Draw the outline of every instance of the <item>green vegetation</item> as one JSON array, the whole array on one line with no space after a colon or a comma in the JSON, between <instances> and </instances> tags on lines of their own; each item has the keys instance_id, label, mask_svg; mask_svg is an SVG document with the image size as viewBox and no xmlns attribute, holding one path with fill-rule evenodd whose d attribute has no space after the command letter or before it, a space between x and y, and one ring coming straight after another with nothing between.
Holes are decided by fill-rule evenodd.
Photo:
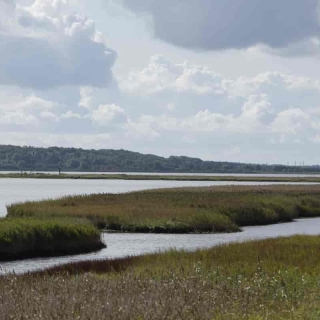
<instances>
[{"instance_id":1,"label":"green vegetation","mask_svg":"<svg viewBox=\"0 0 320 320\"><path fill-rule=\"evenodd\" d=\"M0 261L18 259L39 256L51 256L80 253L97 250L105 247L101 241L99 232L88 220L82 219L43 219L20 218L16 219L0 219Z\"/></svg>"},{"instance_id":2,"label":"green vegetation","mask_svg":"<svg viewBox=\"0 0 320 320\"><path fill-rule=\"evenodd\" d=\"M115 172L194 172L241 173L257 173L261 172L270 173L285 173L296 172L315 173L320 172L320 166L295 166L273 165L249 164L223 162L205 161L195 158L173 156L166 158L154 155L146 155L135 152L123 150L87 150L71 148L62 148L56 147L46 148L22 147L7 145L0 145L0 170L15 171L58 171L59 167L64 171L93 171L102 172L106 171Z\"/></svg>"},{"instance_id":3,"label":"green vegetation","mask_svg":"<svg viewBox=\"0 0 320 320\"><path fill-rule=\"evenodd\" d=\"M35 218L64 217L86 218L93 222L98 228L128 232L182 233L203 232L230 232L239 231L241 226L260 225L291 221L296 218L320 216L320 185L298 186L240 186L168 189L151 190L124 194L104 194L66 197L56 200L50 200L8 205L8 217L31 217Z\"/></svg>"},{"instance_id":4,"label":"green vegetation","mask_svg":"<svg viewBox=\"0 0 320 320\"><path fill-rule=\"evenodd\" d=\"M297 237L274 239L222 246L190 253L173 251L131 258L94 262L83 262L61 267L38 274L19 276L0 276L0 299L1 303L0 318L7 319L66 319L111 319L174 319L233 320L244 319L255 320L266 319L275 320L280 319L315 320L320 318L320 237L295 236Z\"/></svg>"}]
</instances>

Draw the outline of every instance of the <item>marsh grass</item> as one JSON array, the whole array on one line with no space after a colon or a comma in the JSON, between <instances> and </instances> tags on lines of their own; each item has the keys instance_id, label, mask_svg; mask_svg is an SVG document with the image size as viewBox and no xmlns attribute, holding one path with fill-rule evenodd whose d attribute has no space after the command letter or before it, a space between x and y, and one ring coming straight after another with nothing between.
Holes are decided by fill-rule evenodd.
<instances>
[{"instance_id":1,"label":"marsh grass","mask_svg":"<svg viewBox=\"0 0 320 320\"><path fill-rule=\"evenodd\" d=\"M105 247L101 241L100 237L100 233L89 220L68 218L66 219L60 219L56 218L52 219L17 218L11 218L7 219L0 219L0 261L38 256L48 256L77 253L97 250Z\"/></svg>"},{"instance_id":2,"label":"marsh grass","mask_svg":"<svg viewBox=\"0 0 320 320\"><path fill-rule=\"evenodd\" d=\"M8 217L68 217L87 218L101 229L106 229L127 232L185 233L210 232L232 232L239 231L241 226L260 225L291 221L296 218L320 216L320 185L306 186L238 186L194 188L162 189L128 193L124 194L103 194L65 197L57 200L49 200L37 202L27 202L8 206Z\"/></svg>"},{"instance_id":3,"label":"marsh grass","mask_svg":"<svg viewBox=\"0 0 320 320\"><path fill-rule=\"evenodd\" d=\"M0 276L0 299L1 303L0 318L7 319L92 319L216 319L220 320L235 319L319 319L320 315L320 237L296 236L297 237L273 239L226 245L194 252L172 251L136 257L94 262L81 262L55 268L45 272L20 276Z\"/></svg>"}]
</instances>

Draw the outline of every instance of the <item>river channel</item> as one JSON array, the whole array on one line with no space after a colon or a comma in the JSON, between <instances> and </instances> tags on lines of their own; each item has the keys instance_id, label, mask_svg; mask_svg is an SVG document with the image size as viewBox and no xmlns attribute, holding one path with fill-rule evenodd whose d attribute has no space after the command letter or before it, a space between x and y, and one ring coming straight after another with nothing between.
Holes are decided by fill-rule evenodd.
<instances>
[{"instance_id":1,"label":"river channel","mask_svg":"<svg viewBox=\"0 0 320 320\"><path fill-rule=\"evenodd\" d=\"M95 253L54 258L43 258L3 263L0 263L0 274L14 272L18 274L24 273L51 267L60 264L85 260L96 260L107 259L138 255L172 249L195 250L201 248L206 248L228 243L245 241L259 239L272 238L282 236L289 236L298 234L315 235L320 235L320 217L313 219L303 219L293 222L273 225L254 227L244 227L243 232L227 234L186 234L182 235L166 234L157 234L103 233L103 241L107 244L107 248Z\"/></svg>"}]
</instances>

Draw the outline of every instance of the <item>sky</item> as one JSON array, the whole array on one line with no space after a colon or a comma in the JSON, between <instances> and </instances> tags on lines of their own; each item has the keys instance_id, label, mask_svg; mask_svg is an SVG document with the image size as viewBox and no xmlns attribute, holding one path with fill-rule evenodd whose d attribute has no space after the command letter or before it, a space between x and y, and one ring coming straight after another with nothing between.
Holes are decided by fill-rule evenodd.
<instances>
[{"instance_id":1,"label":"sky","mask_svg":"<svg viewBox=\"0 0 320 320\"><path fill-rule=\"evenodd\" d=\"M320 0L174 0L0 0L0 144L26 145L42 147L55 146L91 149L122 149L165 156L182 155L217 161L289 164L320 164L320 12Z\"/></svg>"}]
</instances>

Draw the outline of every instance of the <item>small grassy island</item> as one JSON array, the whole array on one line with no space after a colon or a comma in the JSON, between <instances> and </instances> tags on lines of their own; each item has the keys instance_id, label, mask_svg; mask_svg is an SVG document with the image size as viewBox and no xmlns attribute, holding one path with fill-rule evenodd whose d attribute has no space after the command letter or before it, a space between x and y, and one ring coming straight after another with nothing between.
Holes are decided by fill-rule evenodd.
<instances>
[{"instance_id":1,"label":"small grassy island","mask_svg":"<svg viewBox=\"0 0 320 320\"><path fill-rule=\"evenodd\" d=\"M125 194L102 194L64 197L60 199L21 203L8 206L8 218L33 218L37 219L58 218L76 218L89 219L97 228L122 232L184 233L204 233L233 232L240 231L242 226L261 225L292 221L297 218L308 217L320 217L320 185L299 186L295 185L279 186L237 186L163 189L134 192Z\"/></svg>"}]
</instances>

